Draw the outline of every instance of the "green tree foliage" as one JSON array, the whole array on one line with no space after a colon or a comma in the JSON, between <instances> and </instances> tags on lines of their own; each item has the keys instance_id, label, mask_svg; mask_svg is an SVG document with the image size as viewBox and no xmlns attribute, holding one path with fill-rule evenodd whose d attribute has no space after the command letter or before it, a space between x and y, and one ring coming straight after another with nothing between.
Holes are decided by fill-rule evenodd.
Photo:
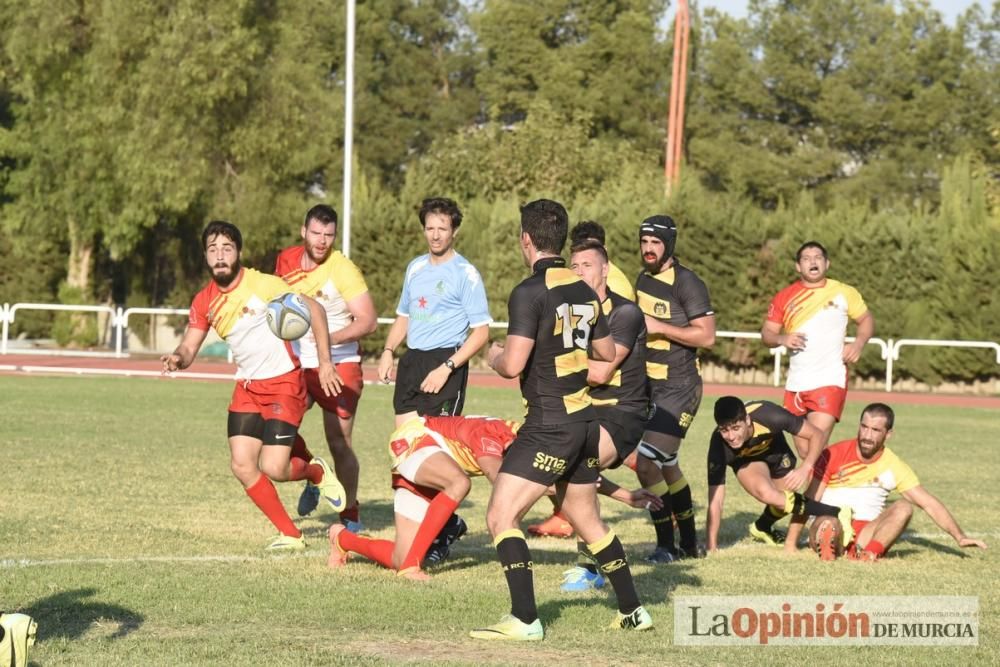
<instances>
[{"instance_id":1,"label":"green tree foliage","mask_svg":"<svg viewBox=\"0 0 1000 667\"><path fill-rule=\"evenodd\" d=\"M688 154L714 188L745 194L770 207L796 196L801 189L814 190L823 205L845 196L878 205L934 201L943 168L954 156L988 145L992 119L996 119L998 94L995 57L989 57L973 42L988 26L974 13L953 30L923 4L904 3L898 12L893 4L870 0L752 0L747 20L736 20L710 11L703 25L689 117L690 138Z\"/></svg>"}]
</instances>

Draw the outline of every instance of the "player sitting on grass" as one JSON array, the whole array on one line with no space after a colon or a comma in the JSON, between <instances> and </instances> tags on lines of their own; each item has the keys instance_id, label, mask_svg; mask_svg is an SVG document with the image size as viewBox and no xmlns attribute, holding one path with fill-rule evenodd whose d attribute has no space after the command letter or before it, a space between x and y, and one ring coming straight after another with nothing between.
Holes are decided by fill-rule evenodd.
<instances>
[{"instance_id":1,"label":"player sitting on grass","mask_svg":"<svg viewBox=\"0 0 1000 667\"><path fill-rule=\"evenodd\" d=\"M713 432L708 451L708 473L709 499L706 526L708 551L716 551L725 494L726 466L731 467L741 485L753 497L766 505L762 514L749 528L751 536L773 546L783 540L772 529L774 522L790 513L798 516L823 515L838 517L844 527L844 545L850 541L851 512L849 507L838 507L810 500L795 491L807 483L825 443L824 433L804 419L770 402L762 401L745 404L736 396L723 396L715 403L714 412L717 429ZM807 441L802 464L795 469L796 458L783 435L787 432Z\"/></svg>"},{"instance_id":2,"label":"player sitting on grass","mask_svg":"<svg viewBox=\"0 0 1000 667\"><path fill-rule=\"evenodd\" d=\"M827 503L833 503L852 508L854 513L853 530L857 538L847 543L846 555L850 558L871 561L881 558L900 536L912 517L914 504L924 510L939 527L950 535L960 547L988 548L983 541L968 537L942 502L923 487L914 473L885 443L893 434L894 412L888 405L873 402L862 411L857 438L836 443L825 450L814 468L809 494ZM834 530L826 530L817 535L817 549L824 560L832 560L837 552L836 545L830 543ZM886 507L886 499L892 490L898 491L903 498ZM801 522L793 522L789 532L789 541L801 532Z\"/></svg>"},{"instance_id":3,"label":"player sitting on grass","mask_svg":"<svg viewBox=\"0 0 1000 667\"><path fill-rule=\"evenodd\" d=\"M346 564L349 552L355 552L397 571L400 575L413 580L425 580L430 577L420 567L431 544L471 488L470 477L484 475L492 482L495 478L505 450L514 439L518 424L486 417L427 417L410 418L391 435L389 447L393 461L392 484L395 491L394 501L396 541L370 539L347 532L341 524L332 525L329 532L331 547L329 566L336 568Z\"/></svg>"}]
</instances>

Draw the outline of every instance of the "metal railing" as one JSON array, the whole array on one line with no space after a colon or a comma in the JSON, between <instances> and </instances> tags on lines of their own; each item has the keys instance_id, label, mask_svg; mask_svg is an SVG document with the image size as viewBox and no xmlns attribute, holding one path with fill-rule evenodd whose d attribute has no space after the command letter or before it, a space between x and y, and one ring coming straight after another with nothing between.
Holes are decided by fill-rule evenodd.
<instances>
[{"instance_id":1,"label":"metal railing","mask_svg":"<svg viewBox=\"0 0 1000 667\"><path fill-rule=\"evenodd\" d=\"M127 358L130 354L124 351L124 336L131 315L187 315L188 309L138 307L125 309L102 305L74 305L31 303L17 303L12 305L5 303L0 311L0 355L8 354L9 331L18 311L37 310L106 314L114 330L114 351L91 351L36 349L18 349L17 353L55 355ZM898 360L901 348L909 346L926 346L960 348L992 349L996 356L996 363L1000 366L1000 343L989 341L976 341L921 339L884 339L873 337L866 344L879 347L881 359L885 361L885 391L891 392L893 387L894 362ZM789 353L784 346L778 346L769 351L774 358L772 380L774 386L781 386L781 373L783 357ZM747 339L760 339L761 335L757 332L717 331L716 338ZM488 326L492 329L507 329L508 322L493 322ZM383 325L393 324L394 318L379 317L376 322ZM854 337L848 337L846 342L854 342ZM232 361L231 350L228 359Z\"/></svg>"}]
</instances>

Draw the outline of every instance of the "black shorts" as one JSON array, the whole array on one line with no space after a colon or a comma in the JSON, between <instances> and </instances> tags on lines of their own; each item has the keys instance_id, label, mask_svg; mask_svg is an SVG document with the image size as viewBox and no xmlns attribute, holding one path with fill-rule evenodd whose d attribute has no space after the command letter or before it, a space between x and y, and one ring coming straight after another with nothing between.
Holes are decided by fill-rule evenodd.
<instances>
[{"instance_id":1,"label":"black shorts","mask_svg":"<svg viewBox=\"0 0 1000 667\"><path fill-rule=\"evenodd\" d=\"M625 411L613 406L594 406L599 423L607 431L611 438L617 454L617 459L607 468L612 469L619 467L622 463L638 446L646 427L646 415Z\"/></svg>"},{"instance_id":2,"label":"black shorts","mask_svg":"<svg viewBox=\"0 0 1000 667\"><path fill-rule=\"evenodd\" d=\"M409 350L403 355L398 364L393 401L395 415L416 411L420 416L453 416L460 415L463 409L468 378L468 363L456 368L438 393L432 394L420 391L420 386L431 371L440 366L456 352L457 346L432 350Z\"/></svg>"},{"instance_id":3,"label":"black shorts","mask_svg":"<svg viewBox=\"0 0 1000 667\"><path fill-rule=\"evenodd\" d=\"M762 461L767 464L771 479L778 479L782 478L791 472L795 468L797 461L795 454L790 448L787 443L778 443L760 457L755 456L749 459L736 462L731 466L734 473L746 466L748 464L755 461Z\"/></svg>"},{"instance_id":4,"label":"black shorts","mask_svg":"<svg viewBox=\"0 0 1000 667\"><path fill-rule=\"evenodd\" d=\"M500 471L547 486L559 481L565 481L576 484L596 483L599 475L599 426L597 421L586 421L547 426L525 423L518 431L515 439L505 453Z\"/></svg>"},{"instance_id":5,"label":"black shorts","mask_svg":"<svg viewBox=\"0 0 1000 667\"><path fill-rule=\"evenodd\" d=\"M680 439L684 438L698 410L702 397L702 380L700 376L694 376L651 382L651 395L652 409L647 426L647 430L674 436Z\"/></svg>"}]
</instances>

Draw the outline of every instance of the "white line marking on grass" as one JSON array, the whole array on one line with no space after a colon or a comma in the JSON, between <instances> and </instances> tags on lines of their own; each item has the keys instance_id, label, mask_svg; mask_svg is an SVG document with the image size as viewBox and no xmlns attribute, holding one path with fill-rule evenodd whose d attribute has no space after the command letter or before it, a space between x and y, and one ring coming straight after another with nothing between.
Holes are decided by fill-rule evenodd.
<instances>
[{"instance_id":1,"label":"white line marking on grass","mask_svg":"<svg viewBox=\"0 0 1000 667\"><path fill-rule=\"evenodd\" d=\"M122 558L86 558L64 559L16 559L8 558L0 559L0 569L12 569L34 567L69 565L100 565L142 563L224 563L278 560L319 554L319 551L311 553L306 551L294 554L271 554L264 556L244 555L192 556L141 556Z\"/></svg>"}]
</instances>

